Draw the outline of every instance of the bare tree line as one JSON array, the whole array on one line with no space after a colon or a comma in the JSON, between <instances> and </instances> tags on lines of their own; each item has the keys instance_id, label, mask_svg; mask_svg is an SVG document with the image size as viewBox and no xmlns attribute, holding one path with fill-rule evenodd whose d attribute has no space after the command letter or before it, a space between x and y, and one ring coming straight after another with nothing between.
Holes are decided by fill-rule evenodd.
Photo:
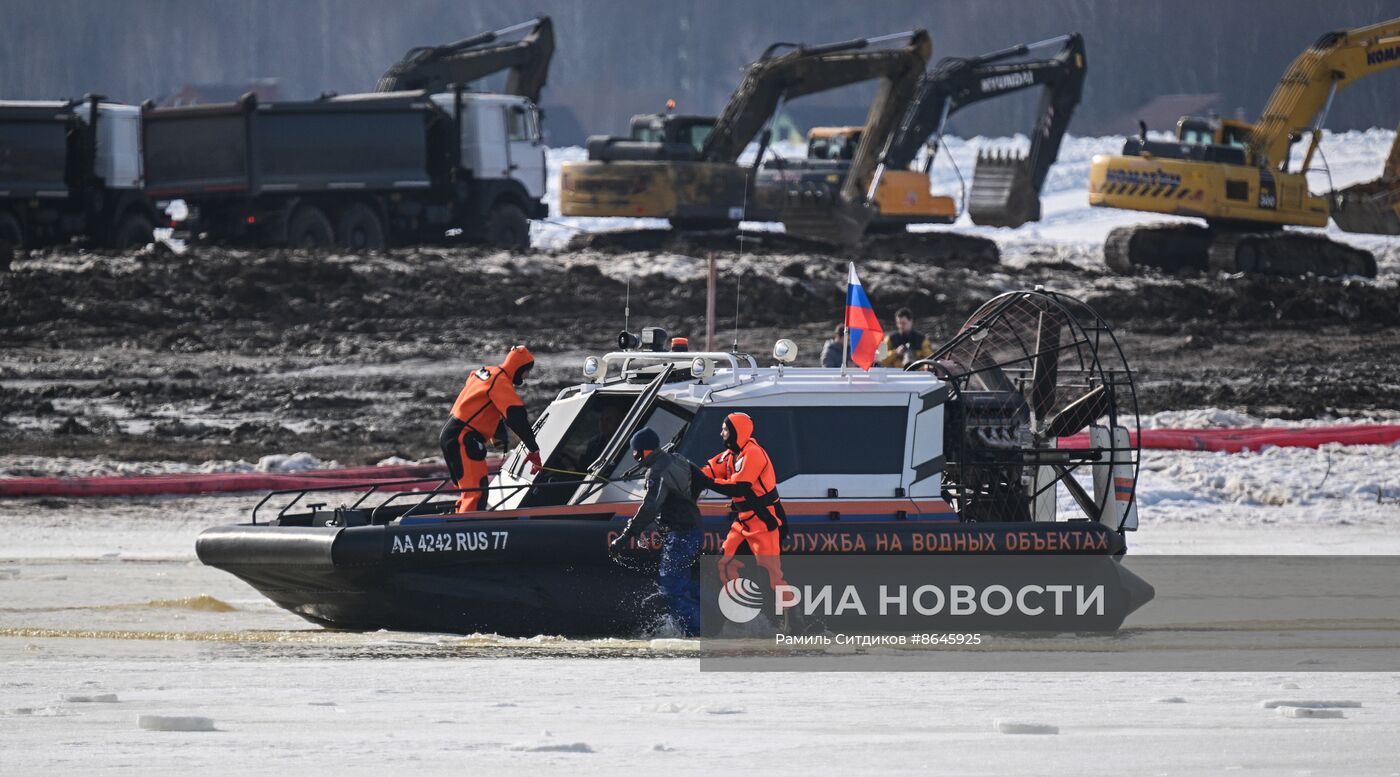
<instances>
[{"instance_id":1,"label":"bare tree line","mask_svg":"<svg viewBox=\"0 0 1400 777\"><path fill-rule=\"evenodd\" d=\"M672 97L688 112L715 112L722 106L745 64L776 40L820 42L924 26L933 34L936 57L974 54L1075 30L1085 33L1091 72L1075 128L1082 135L1164 93L1221 93L1223 111L1255 116L1289 61L1323 32L1400 16L1400 0L1356 0L1326 4L1310 0L1135 0L986 0L978 2L894 1L875 3L630 0L398 0L0 0L0 97L11 99L75 97L90 91L133 102L166 94L189 82L239 82L275 76L286 98L369 90L383 70L412 46L444 42L545 12L554 16L559 43L544 104L569 109L588 132L618 132L632 113L655 110ZM1400 74L1385 74L1351 87L1339 98L1327 125L1335 129L1393 126L1400 116ZM1029 127L1034 100L992 102L959 119L959 132L1004 134ZM843 95L810 97L815 105L837 105Z\"/></svg>"}]
</instances>

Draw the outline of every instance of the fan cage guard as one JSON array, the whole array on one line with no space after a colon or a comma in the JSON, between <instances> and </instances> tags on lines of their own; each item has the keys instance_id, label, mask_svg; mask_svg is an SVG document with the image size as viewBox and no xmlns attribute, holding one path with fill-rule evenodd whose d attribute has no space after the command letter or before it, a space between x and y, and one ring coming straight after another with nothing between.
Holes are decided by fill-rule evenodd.
<instances>
[{"instance_id":1,"label":"fan cage guard","mask_svg":"<svg viewBox=\"0 0 1400 777\"><path fill-rule=\"evenodd\" d=\"M1140 459L1138 406L1133 376L1120 345L1107 323L1086 304L1065 294L1040 289L1004 293L988 301L971 316L958 333L929 358L910 364L906 369L931 371L948 383L950 394L945 418L943 496L969 522L1051 520L1055 508L1050 506L1063 487L1086 519L1103 522L1118 531L1124 519L1112 519L1106 502L1115 498L1126 466L1132 471L1128 498L1116 514L1126 516L1135 502ZM1109 478L1100 498L1074 478L1075 473L1092 475L1095 464L1113 465L1100 471ZM1088 435L1074 436L1093 425L1108 428L1108 444L1091 444ZM1127 429L1127 445L1113 443L1113 429Z\"/></svg>"}]
</instances>

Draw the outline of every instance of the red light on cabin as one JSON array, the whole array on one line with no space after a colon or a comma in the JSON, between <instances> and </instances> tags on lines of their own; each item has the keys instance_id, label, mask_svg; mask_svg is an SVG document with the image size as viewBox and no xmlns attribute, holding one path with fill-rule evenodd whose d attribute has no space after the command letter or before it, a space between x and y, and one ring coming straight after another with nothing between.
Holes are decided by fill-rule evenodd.
<instances>
[{"instance_id":1,"label":"red light on cabin","mask_svg":"<svg viewBox=\"0 0 1400 777\"><path fill-rule=\"evenodd\" d=\"M245 223L251 225L256 223L256 217L252 215L245 216Z\"/></svg>"}]
</instances>

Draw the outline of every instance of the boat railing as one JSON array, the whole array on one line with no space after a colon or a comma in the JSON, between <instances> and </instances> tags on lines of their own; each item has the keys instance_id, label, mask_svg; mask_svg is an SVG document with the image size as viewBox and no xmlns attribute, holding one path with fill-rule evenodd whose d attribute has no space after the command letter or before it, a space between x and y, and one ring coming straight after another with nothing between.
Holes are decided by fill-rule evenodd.
<instances>
[{"instance_id":1,"label":"boat railing","mask_svg":"<svg viewBox=\"0 0 1400 777\"><path fill-rule=\"evenodd\" d=\"M609 375L611 365L617 365L619 374L625 374L631 369L634 362L640 362L656 364L667 363L679 366L687 367L698 359L703 359L712 362L727 363L733 375L737 377L744 366L751 370L757 370L757 363L751 355L725 352L691 351L622 351L608 353L602 357L601 375Z\"/></svg>"},{"instance_id":2,"label":"boat railing","mask_svg":"<svg viewBox=\"0 0 1400 777\"><path fill-rule=\"evenodd\" d=\"M273 518L263 520L264 524L282 520L309 495L321 493L363 491L355 501L338 509L346 511L366 510L369 524L399 520L418 514L440 497L454 499L464 493L480 493L489 499L492 494L499 495L498 503L537 485L532 483L501 484L470 488L460 488L448 478L428 477L385 481L341 482L330 485L269 491L253 508L251 518L252 525L259 525L259 512L279 497L289 497L280 507ZM417 499L400 513L395 515L396 502ZM307 503L305 508L312 513L326 505ZM365 503L376 495L383 497L370 506ZM578 484L594 481L595 478L584 478ZM421 484L422 488L405 488ZM600 483L606 479L596 478Z\"/></svg>"}]
</instances>

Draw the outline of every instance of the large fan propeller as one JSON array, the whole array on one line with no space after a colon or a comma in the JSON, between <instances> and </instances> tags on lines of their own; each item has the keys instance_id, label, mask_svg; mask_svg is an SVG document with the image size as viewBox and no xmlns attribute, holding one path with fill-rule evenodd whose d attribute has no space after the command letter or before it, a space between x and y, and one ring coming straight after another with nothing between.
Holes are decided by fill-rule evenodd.
<instances>
[{"instance_id":1,"label":"large fan propeller","mask_svg":"<svg viewBox=\"0 0 1400 777\"><path fill-rule=\"evenodd\" d=\"M1110 397L1102 384L1092 387L1085 393L1066 404L1059 412L1054 412L1059 387L1057 383L1061 355L1079 344L1073 343L1062 349L1062 331L1066 324L1058 311L1046 309L1038 312L1029 401L1033 416L1033 430L1042 441L1074 435L1108 413L1110 406Z\"/></svg>"},{"instance_id":2,"label":"large fan propeller","mask_svg":"<svg viewBox=\"0 0 1400 777\"><path fill-rule=\"evenodd\" d=\"M957 394L958 410L948 442L944 487L967 520L1036 520L1055 511L1053 488L1060 483L1090 519L1098 519L1103 509L1076 478L1082 467L1102 467L1102 462L1136 461L1135 453L1114 449L1102 434L1070 445L1066 440L1099 423L1110 429L1125 428L1137 418L1130 370L1107 324L1087 306L1071 297L1039 290L1004 293L982 306L952 339L929 359L910 367L930 370L949 383ZM1096 479L1103 476L1101 469L1093 469Z\"/></svg>"}]
</instances>

